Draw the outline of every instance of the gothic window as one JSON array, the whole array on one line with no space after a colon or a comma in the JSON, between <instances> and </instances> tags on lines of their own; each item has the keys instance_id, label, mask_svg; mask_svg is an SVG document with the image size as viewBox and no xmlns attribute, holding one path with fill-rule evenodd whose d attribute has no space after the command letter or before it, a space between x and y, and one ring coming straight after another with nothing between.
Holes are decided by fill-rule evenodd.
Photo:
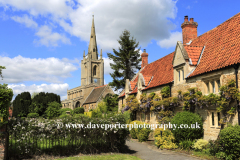
<instances>
[{"instance_id":1,"label":"gothic window","mask_svg":"<svg viewBox=\"0 0 240 160\"><path fill-rule=\"evenodd\" d=\"M96 75L97 66L94 66L93 71L93 76L97 76Z\"/></svg>"},{"instance_id":2,"label":"gothic window","mask_svg":"<svg viewBox=\"0 0 240 160\"><path fill-rule=\"evenodd\" d=\"M93 52L95 52L95 48L94 47Z\"/></svg>"},{"instance_id":3,"label":"gothic window","mask_svg":"<svg viewBox=\"0 0 240 160\"><path fill-rule=\"evenodd\" d=\"M90 37L93 38L93 36Z\"/></svg>"}]
</instances>

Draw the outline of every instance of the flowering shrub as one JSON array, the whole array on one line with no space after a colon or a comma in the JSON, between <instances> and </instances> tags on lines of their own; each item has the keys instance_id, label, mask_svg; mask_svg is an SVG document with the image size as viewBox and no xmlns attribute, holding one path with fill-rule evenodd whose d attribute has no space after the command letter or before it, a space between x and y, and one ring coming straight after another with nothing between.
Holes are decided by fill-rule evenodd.
<instances>
[{"instance_id":1,"label":"flowering shrub","mask_svg":"<svg viewBox=\"0 0 240 160\"><path fill-rule=\"evenodd\" d=\"M10 120L8 128L10 137L9 138L9 149L10 155L15 156L15 159L19 159L19 156L45 153L47 150L51 153L60 154L66 153L67 154L71 153L88 152L93 153L102 150L117 150L123 147L125 143L126 137L129 131L125 128L113 128L106 130L102 127L97 128L96 125L91 128L80 128L66 127L66 125L70 126L73 124L84 124L85 127L90 124L122 124L126 121L122 115L117 115L106 119L98 119L86 117L85 116L79 117L68 117L61 119L50 120L48 119L41 119L29 118L25 120L21 119L16 119L14 118ZM60 147L60 149L56 149L56 147Z\"/></svg>"},{"instance_id":2,"label":"flowering shrub","mask_svg":"<svg viewBox=\"0 0 240 160\"><path fill-rule=\"evenodd\" d=\"M39 114L37 113L30 113L26 116L29 118L38 118L39 116Z\"/></svg>"},{"instance_id":3,"label":"flowering shrub","mask_svg":"<svg viewBox=\"0 0 240 160\"><path fill-rule=\"evenodd\" d=\"M126 108L125 106L124 111L128 110L132 111L130 112L137 111L139 108L139 103L135 96L133 95L132 95L128 96L128 98L126 100Z\"/></svg>"},{"instance_id":4,"label":"flowering shrub","mask_svg":"<svg viewBox=\"0 0 240 160\"><path fill-rule=\"evenodd\" d=\"M165 130L162 128L157 128L156 130L155 128L154 135L155 141L155 145L159 148L164 149L162 148L169 149L173 149L177 148L177 145L174 143L175 139L171 131L169 130ZM162 134L161 136L161 132L162 130Z\"/></svg>"},{"instance_id":5,"label":"flowering shrub","mask_svg":"<svg viewBox=\"0 0 240 160\"><path fill-rule=\"evenodd\" d=\"M208 144L208 141L207 140L199 139L194 143L193 148L196 150L201 150L206 148Z\"/></svg>"}]
</instances>

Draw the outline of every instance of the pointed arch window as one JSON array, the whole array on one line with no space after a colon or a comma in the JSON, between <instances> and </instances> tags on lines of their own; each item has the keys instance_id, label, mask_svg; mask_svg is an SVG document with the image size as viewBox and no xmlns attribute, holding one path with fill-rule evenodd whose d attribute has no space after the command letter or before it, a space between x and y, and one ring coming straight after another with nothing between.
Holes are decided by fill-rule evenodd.
<instances>
[{"instance_id":1,"label":"pointed arch window","mask_svg":"<svg viewBox=\"0 0 240 160\"><path fill-rule=\"evenodd\" d=\"M93 76L97 76L96 75L97 66L94 66L93 71Z\"/></svg>"}]
</instances>

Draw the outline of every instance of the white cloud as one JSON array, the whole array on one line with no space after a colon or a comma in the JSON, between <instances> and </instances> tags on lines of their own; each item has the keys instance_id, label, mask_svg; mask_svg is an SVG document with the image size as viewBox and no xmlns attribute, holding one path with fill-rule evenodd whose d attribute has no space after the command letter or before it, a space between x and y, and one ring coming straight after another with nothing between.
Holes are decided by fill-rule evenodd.
<instances>
[{"instance_id":1,"label":"white cloud","mask_svg":"<svg viewBox=\"0 0 240 160\"><path fill-rule=\"evenodd\" d=\"M29 86L23 85L25 84L21 84L15 85L17 84L11 84L7 86L10 88L12 88L14 94L14 98L19 94L23 92L27 92L28 91L31 95L34 92L45 92L54 93L61 96L61 100L63 100L67 98L67 90L69 87L70 86L66 83L62 84L44 84L38 85L34 84Z\"/></svg>"},{"instance_id":2,"label":"white cloud","mask_svg":"<svg viewBox=\"0 0 240 160\"><path fill-rule=\"evenodd\" d=\"M159 45L163 48L168 48L177 46L176 45L177 41L182 41L182 33L180 32L172 32L170 37L167 39L162 40L158 42L158 46Z\"/></svg>"},{"instance_id":3,"label":"white cloud","mask_svg":"<svg viewBox=\"0 0 240 160\"><path fill-rule=\"evenodd\" d=\"M113 71L110 66L110 63L114 63L113 60L111 60L108 58L103 57L104 63L104 74L109 74L113 72Z\"/></svg>"},{"instance_id":4,"label":"white cloud","mask_svg":"<svg viewBox=\"0 0 240 160\"><path fill-rule=\"evenodd\" d=\"M37 28L38 26L38 24L30 18L28 17L30 16L25 15L22 17L18 16L14 16L10 18L13 19L15 21L26 25L26 27L33 28Z\"/></svg>"},{"instance_id":5,"label":"white cloud","mask_svg":"<svg viewBox=\"0 0 240 160\"><path fill-rule=\"evenodd\" d=\"M141 0L124 0L118 1L100 0L78 0L77 2L72 0L49 0L48 2L40 0L33 0L29 1L23 0L0 0L0 5L13 11L17 10L25 11L32 16L37 18L44 17L60 26L68 33L79 38L84 41L89 42L91 22L91 15L93 11L95 15L95 23L98 45L105 50L110 50L119 46L117 40L124 30L125 29L129 30L132 36L138 41L139 41L141 46L145 46L153 40L159 41L168 38L170 35L170 31L176 27L169 19L175 19L177 11L176 5L176 1L170 0L151 0L147 1ZM67 38L55 34L54 37L51 33L47 39L43 39L42 43L50 45L51 44L56 45L56 43L51 43L52 39L57 39L64 43L68 43ZM38 35L42 35L39 32Z\"/></svg>"},{"instance_id":6,"label":"white cloud","mask_svg":"<svg viewBox=\"0 0 240 160\"><path fill-rule=\"evenodd\" d=\"M19 55L19 56L12 58L6 57L2 57L0 56L1 65L6 67L7 68L2 70L2 75L4 76L3 80L0 80L2 84L3 83L18 83L26 81L44 81L52 83L61 83L63 79L71 76L70 72L77 70L79 65L77 66L71 63L65 61L67 60L61 60L57 58L52 58L54 57L44 59L40 58L36 59L37 58L30 59L32 58L26 58Z\"/></svg>"},{"instance_id":7,"label":"white cloud","mask_svg":"<svg viewBox=\"0 0 240 160\"><path fill-rule=\"evenodd\" d=\"M54 47L58 46L58 42L60 41L65 44L71 44L70 39L69 39L63 35L60 34L55 32L53 33L51 28L49 26L45 25L41 27L40 27L37 33L36 34L36 35L41 38L38 40L34 40L34 44L35 43L47 46L47 47L50 46L56 46Z\"/></svg>"}]
</instances>

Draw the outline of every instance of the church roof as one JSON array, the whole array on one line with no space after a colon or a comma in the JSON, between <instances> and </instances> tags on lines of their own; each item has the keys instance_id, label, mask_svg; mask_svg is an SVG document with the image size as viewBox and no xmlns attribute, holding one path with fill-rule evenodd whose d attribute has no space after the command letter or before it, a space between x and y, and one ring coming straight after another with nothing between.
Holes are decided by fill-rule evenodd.
<instances>
[{"instance_id":1,"label":"church roof","mask_svg":"<svg viewBox=\"0 0 240 160\"><path fill-rule=\"evenodd\" d=\"M97 102L100 97L105 89L106 89L107 85L102 85L104 86L99 86L94 88L85 101L84 104L94 103Z\"/></svg>"}]
</instances>

